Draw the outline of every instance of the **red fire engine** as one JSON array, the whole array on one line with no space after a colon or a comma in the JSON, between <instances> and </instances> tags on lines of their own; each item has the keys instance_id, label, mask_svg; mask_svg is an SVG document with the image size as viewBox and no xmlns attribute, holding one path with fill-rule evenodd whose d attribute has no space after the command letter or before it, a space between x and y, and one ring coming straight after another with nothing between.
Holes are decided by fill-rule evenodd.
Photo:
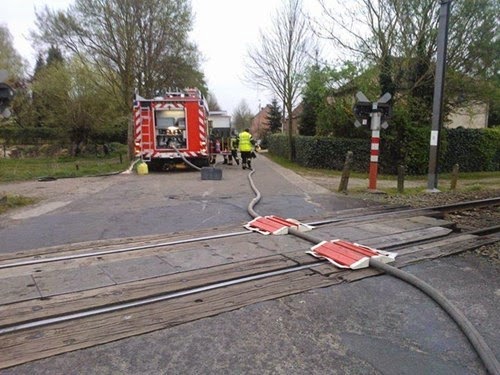
<instances>
[{"instance_id":1,"label":"red fire engine","mask_svg":"<svg viewBox=\"0 0 500 375\"><path fill-rule=\"evenodd\" d=\"M201 93L196 89L186 89L184 90L164 93L163 96L152 99L146 99L135 94L133 110L134 114L135 144L135 156L140 158L148 164L151 168L167 170L178 165L183 164L183 160L178 151L191 163L200 167L209 165L208 144L208 107Z\"/></svg>"}]
</instances>

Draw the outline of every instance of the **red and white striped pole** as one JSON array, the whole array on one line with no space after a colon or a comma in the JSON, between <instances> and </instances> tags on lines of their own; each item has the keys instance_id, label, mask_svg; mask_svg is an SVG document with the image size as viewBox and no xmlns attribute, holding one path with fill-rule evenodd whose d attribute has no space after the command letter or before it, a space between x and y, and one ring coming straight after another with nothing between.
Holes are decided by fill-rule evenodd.
<instances>
[{"instance_id":1,"label":"red and white striped pole","mask_svg":"<svg viewBox=\"0 0 500 375\"><path fill-rule=\"evenodd\" d=\"M369 181L369 190L376 190L378 166L378 161L380 150L380 129L382 128L386 129L389 125L385 120L382 125L382 115L386 120L390 115L390 106L389 102L392 97L390 93L386 93L379 98L376 102L369 102L368 98L361 92L357 92L356 97L357 102L354 107L354 113L356 120L354 125L357 127L367 123L368 117L371 117L370 125L372 132L370 156Z\"/></svg>"},{"instance_id":2,"label":"red and white striped pole","mask_svg":"<svg viewBox=\"0 0 500 375\"><path fill-rule=\"evenodd\" d=\"M376 190L377 183L378 163L379 152L380 140L380 131L381 113L377 111L371 113L371 128L372 132L371 141L370 162L369 175L369 190Z\"/></svg>"}]
</instances>

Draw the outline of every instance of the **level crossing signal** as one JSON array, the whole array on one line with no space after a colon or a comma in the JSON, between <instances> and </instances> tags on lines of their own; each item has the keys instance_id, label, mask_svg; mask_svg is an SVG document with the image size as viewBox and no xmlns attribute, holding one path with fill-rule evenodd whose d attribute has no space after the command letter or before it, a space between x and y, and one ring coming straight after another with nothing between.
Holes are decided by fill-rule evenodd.
<instances>
[{"instance_id":1,"label":"level crossing signal","mask_svg":"<svg viewBox=\"0 0 500 375\"><path fill-rule=\"evenodd\" d=\"M391 106L389 103L392 97L390 93L386 93L380 97L377 101L373 102L369 101L367 97L360 91L356 95L356 100L353 111L355 118L355 126L359 127L363 125L369 125L372 130L380 130L378 129L373 129L374 125L376 127L380 126L385 130L388 126L388 122L391 116ZM372 121L373 115L375 113L380 113L380 125L377 125L378 121Z\"/></svg>"},{"instance_id":2,"label":"level crossing signal","mask_svg":"<svg viewBox=\"0 0 500 375\"><path fill-rule=\"evenodd\" d=\"M5 82L9 74L4 70L0 70L0 118L6 118L10 117L11 113L9 107L10 104L14 96L14 90Z\"/></svg>"},{"instance_id":3,"label":"level crossing signal","mask_svg":"<svg viewBox=\"0 0 500 375\"><path fill-rule=\"evenodd\" d=\"M356 118L355 124L356 128L362 125L370 125L372 135L371 140L370 159L369 182L369 190L376 190L378 167L378 161L380 150L380 130L388 128L388 123L391 113L391 107L389 103L392 97L390 93L386 93L383 95L375 102L370 102L366 96L361 92L356 93L356 100L353 111Z\"/></svg>"}]
</instances>

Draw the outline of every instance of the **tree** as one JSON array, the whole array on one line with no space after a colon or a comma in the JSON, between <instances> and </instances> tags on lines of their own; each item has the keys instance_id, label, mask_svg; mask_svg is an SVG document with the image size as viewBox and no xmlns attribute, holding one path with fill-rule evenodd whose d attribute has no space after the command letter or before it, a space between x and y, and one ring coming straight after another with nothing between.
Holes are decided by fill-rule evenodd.
<instances>
[{"instance_id":1,"label":"tree","mask_svg":"<svg viewBox=\"0 0 500 375\"><path fill-rule=\"evenodd\" d=\"M379 70L379 80L380 94L390 92L394 98L404 98L409 106L409 112L414 122L431 122L434 64L437 41L437 32L440 1L432 0L354 0L349 7L328 6L326 0L318 0L325 18L321 21L315 20L317 28L322 36L364 63L365 66L375 65ZM470 1L453 1L451 12L447 64L450 71L460 72L462 77L489 78L498 73L498 60L492 52L499 51L498 30L498 0L472 0ZM457 98L465 98L460 92L459 85L447 85L446 101L455 106Z\"/></svg>"},{"instance_id":2,"label":"tree","mask_svg":"<svg viewBox=\"0 0 500 375\"><path fill-rule=\"evenodd\" d=\"M203 74L199 70L199 53L197 47L189 41L189 33L192 28L192 14L189 0L76 0L66 11L52 11L47 8L37 14L36 25L39 31L33 34L36 39L47 44L61 47L63 52L75 55L94 72L103 78L95 80L108 90L109 94L121 98L121 109L123 114L129 114L131 99L136 88L142 96L151 97L169 87L197 87L205 93L207 92ZM129 122L129 148L133 150L133 124Z\"/></svg>"},{"instance_id":3,"label":"tree","mask_svg":"<svg viewBox=\"0 0 500 375\"><path fill-rule=\"evenodd\" d=\"M248 105L245 100L242 100L236 108L232 116L232 123L235 129L239 132L249 127L250 129L253 115Z\"/></svg>"},{"instance_id":4,"label":"tree","mask_svg":"<svg viewBox=\"0 0 500 375\"><path fill-rule=\"evenodd\" d=\"M217 99L213 93L212 92L208 92L207 97L207 101L208 107L210 111L221 111L221 108L219 104L218 103Z\"/></svg>"},{"instance_id":5,"label":"tree","mask_svg":"<svg viewBox=\"0 0 500 375\"><path fill-rule=\"evenodd\" d=\"M56 46L51 45L47 53L46 65L50 66L51 65L55 63L64 63L64 58L60 49Z\"/></svg>"},{"instance_id":6,"label":"tree","mask_svg":"<svg viewBox=\"0 0 500 375\"><path fill-rule=\"evenodd\" d=\"M250 80L271 91L275 97L282 101L288 120L288 133L290 154L288 158L293 159L293 143L292 114L293 108L300 96L304 75L310 56L309 52L314 48L313 39L308 27L306 19L303 13L301 0L284 0L282 9L275 14L274 23L270 31L260 31L260 42L258 46L249 50L248 54L247 75Z\"/></svg>"},{"instance_id":7,"label":"tree","mask_svg":"<svg viewBox=\"0 0 500 375\"><path fill-rule=\"evenodd\" d=\"M62 139L66 138L62 135L67 133L64 128L69 125L69 94L71 90L71 75L64 63L53 61L50 66L45 65L37 71L32 83L33 106L37 114L38 121L37 126L58 129Z\"/></svg>"},{"instance_id":8,"label":"tree","mask_svg":"<svg viewBox=\"0 0 500 375\"><path fill-rule=\"evenodd\" d=\"M153 96L156 91L169 87L186 87L203 76L199 74L199 53L195 45L189 42L189 33L192 28L192 15L189 2L185 0L112 0L108 1L96 0L77 0L67 11L54 12L47 8L37 14L37 25L40 31L34 37L46 43L59 46L70 52L78 55L82 61L91 63L109 82L119 87L126 107L130 106L130 99L136 87L143 96ZM195 85L202 90L206 85L202 79Z\"/></svg>"},{"instance_id":9,"label":"tree","mask_svg":"<svg viewBox=\"0 0 500 375\"><path fill-rule=\"evenodd\" d=\"M354 128L354 117L352 111L354 102L353 97L357 91L361 91L372 97L373 90L372 86L376 72L372 70L367 70L360 75L358 67L350 61L336 69L326 66L320 67L319 63L314 64L308 71L307 81L302 94L302 103L303 109L299 119L299 130L302 135L312 135L346 137L358 137L364 135L364 130Z\"/></svg>"},{"instance_id":10,"label":"tree","mask_svg":"<svg viewBox=\"0 0 500 375\"><path fill-rule=\"evenodd\" d=\"M109 132L120 133L112 128L117 125L117 115L119 111L120 102L119 97L109 96L106 90L95 80L96 72L89 70L88 66L75 57L67 63L55 60L41 68L37 73L36 78L32 84L33 97L36 98L38 117L40 121L39 126L56 129L60 141L64 143L71 143L72 154L77 155L81 151L82 147L92 139L96 140L104 134ZM118 125L123 127L123 123Z\"/></svg>"},{"instance_id":11,"label":"tree","mask_svg":"<svg viewBox=\"0 0 500 375\"><path fill-rule=\"evenodd\" d=\"M309 70L307 74L306 84L302 92L302 101L303 109L299 118L299 134L309 136L315 136L319 110L323 107L328 95L327 96L329 78L316 62Z\"/></svg>"},{"instance_id":12,"label":"tree","mask_svg":"<svg viewBox=\"0 0 500 375\"><path fill-rule=\"evenodd\" d=\"M269 105L269 110L266 118L267 122L269 125L269 131L272 133L277 133L281 131L281 127L283 123L282 118L282 110L278 104L278 100L274 97L271 102L271 105Z\"/></svg>"},{"instance_id":13,"label":"tree","mask_svg":"<svg viewBox=\"0 0 500 375\"><path fill-rule=\"evenodd\" d=\"M0 25L0 70L7 70L8 76L7 83L13 84L24 76L26 63L20 55L15 49L13 45L12 35L6 26Z\"/></svg>"},{"instance_id":14,"label":"tree","mask_svg":"<svg viewBox=\"0 0 500 375\"><path fill-rule=\"evenodd\" d=\"M386 147L391 149L392 159L399 163L404 163L415 140L414 134L424 134L420 129L429 128L431 123L435 65L440 1L433 0L359 0L350 2L349 7L331 6L324 0L318 0L322 7L322 14L326 17L321 21L313 20L320 35L330 41L364 66L365 71L378 71L378 80L372 84L380 91L375 95L366 95L373 99L386 92L393 93L393 120L383 136L387 139ZM498 0L493 0L452 1L449 34L447 68L444 102L445 116L453 106L462 105L475 100L490 102L494 91L490 86L498 72L498 60L494 58L499 52L498 31Z\"/></svg>"},{"instance_id":15,"label":"tree","mask_svg":"<svg viewBox=\"0 0 500 375\"><path fill-rule=\"evenodd\" d=\"M59 85L63 82L69 80L69 77L63 77L62 74L65 69L65 61L59 48L55 46L50 46L45 59L42 53L38 55L32 79L32 83L36 83L37 89L32 91L32 103L33 109L36 114L36 126L41 127L43 126L54 127L54 126L49 119L46 123L47 118L61 111L60 105L59 101L45 97L39 82L47 82L51 87L44 88L49 91L55 88L61 88ZM56 77L55 82L47 81L48 77L54 75L61 79L61 82L58 82ZM61 94L63 91L59 90Z\"/></svg>"}]
</instances>

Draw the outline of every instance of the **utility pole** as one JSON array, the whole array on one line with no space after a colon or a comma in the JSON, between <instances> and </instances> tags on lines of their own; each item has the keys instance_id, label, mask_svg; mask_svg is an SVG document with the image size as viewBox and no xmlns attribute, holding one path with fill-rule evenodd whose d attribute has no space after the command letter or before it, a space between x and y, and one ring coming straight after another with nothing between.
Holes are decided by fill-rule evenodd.
<instances>
[{"instance_id":1,"label":"utility pole","mask_svg":"<svg viewBox=\"0 0 500 375\"><path fill-rule=\"evenodd\" d=\"M382 117L381 113L377 111L377 106L375 102L373 106L375 111L371 113L371 144L370 155L369 178L369 190L376 190L377 184L378 165L378 161L380 149L380 139L381 117Z\"/></svg>"},{"instance_id":2,"label":"utility pole","mask_svg":"<svg viewBox=\"0 0 500 375\"><path fill-rule=\"evenodd\" d=\"M431 192L438 192L438 163L439 153L440 133L442 125L442 113L443 103L444 83L446 63L446 58L448 34L448 26L450 5L452 0L441 0L437 42L437 55L434 87L433 102L432 125L431 129L429 161L428 180L427 190Z\"/></svg>"}]
</instances>

